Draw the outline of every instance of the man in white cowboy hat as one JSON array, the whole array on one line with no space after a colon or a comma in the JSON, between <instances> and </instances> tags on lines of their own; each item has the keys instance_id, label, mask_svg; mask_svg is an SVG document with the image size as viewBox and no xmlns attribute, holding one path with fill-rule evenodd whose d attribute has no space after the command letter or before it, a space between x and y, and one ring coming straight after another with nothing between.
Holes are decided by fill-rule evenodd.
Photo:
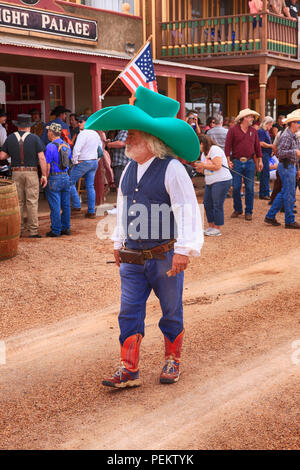
<instances>
[{"instance_id":1,"label":"man in white cowboy hat","mask_svg":"<svg viewBox=\"0 0 300 470\"><path fill-rule=\"evenodd\" d=\"M195 132L186 122L176 118L179 107L179 102L139 86L136 92L134 105L123 105L103 109L91 116L86 124L87 128L108 130L113 129L127 129L126 152L131 159L122 174L118 194L118 203L117 228L114 234L114 254L117 266L120 266L121 286L121 307L119 317L121 356L121 365L113 376L101 382L106 386L119 388L139 386L139 349L144 333L144 325L147 299L153 289L160 302L162 313L159 326L164 336L165 346L165 363L160 376L160 383L171 384L179 380L179 365L184 332L182 299L184 271L189 263L189 256L199 256L203 241L203 233L200 213L192 183L184 167L173 155L177 155L185 160L193 161L198 158L200 151L199 141Z\"/></svg>"},{"instance_id":2,"label":"man in white cowboy hat","mask_svg":"<svg viewBox=\"0 0 300 470\"><path fill-rule=\"evenodd\" d=\"M263 169L262 158L262 152L257 132L253 125L254 118L260 116L257 112L247 108L241 111L235 119L236 123L233 127L229 129L226 139L225 146L225 152L228 162L229 167L233 170L233 197L234 211L231 217L236 218L243 213L243 209L241 197L241 192L242 176L244 176L245 188L245 220L251 221L252 217L254 197L254 187L255 167L259 171Z\"/></svg>"},{"instance_id":3,"label":"man in white cowboy hat","mask_svg":"<svg viewBox=\"0 0 300 470\"><path fill-rule=\"evenodd\" d=\"M297 170L299 173L300 167L300 145L299 140L296 134L300 129L300 108L287 115L289 116L282 122L288 126L281 134L278 145L277 156L279 158L278 171L282 186L281 190L277 195L272 205L265 218L265 222L271 225L278 226L281 224L276 220L276 213L283 207L285 211L285 228L290 229L300 229L300 224L295 221L295 217L293 212L295 200L296 178Z\"/></svg>"}]
</instances>

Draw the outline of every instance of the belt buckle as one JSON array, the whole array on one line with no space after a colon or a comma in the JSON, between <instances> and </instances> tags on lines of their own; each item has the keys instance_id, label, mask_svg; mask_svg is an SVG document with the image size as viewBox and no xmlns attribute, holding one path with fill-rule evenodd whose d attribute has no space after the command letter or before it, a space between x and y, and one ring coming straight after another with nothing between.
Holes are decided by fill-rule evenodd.
<instances>
[{"instance_id":1,"label":"belt buckle","mask_svg":"<svg viewBox=\"0 0 300 470\"><path fill-rule=\"evenodd\" d=\"M143 254L145 257L145 259L153 259L153 255L151 250L143 250Z\"/></svg>"},{"instance_id":2,"label":"belt buckle","mask_svg":"<svg viewBox=\"0 0 300 470\"><path fill-rule=\"evenodd\" d=\"M247 158L246 157L242 157L241 156L240 161L243 163L247 162Z\"/></svg>"}]
</instances>

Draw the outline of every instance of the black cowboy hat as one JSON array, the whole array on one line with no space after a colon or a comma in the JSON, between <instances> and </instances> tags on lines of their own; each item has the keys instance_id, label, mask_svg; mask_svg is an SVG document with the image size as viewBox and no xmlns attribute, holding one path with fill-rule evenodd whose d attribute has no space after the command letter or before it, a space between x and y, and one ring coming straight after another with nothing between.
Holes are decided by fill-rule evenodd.
<instances>
[{"instance_id":1,"label":"black cowboy hat","mask_svg":"<svg viewBox=\"0 0 300 470\"><path fill-rule=\"evenodd\" d=\"M85 114L83 114L78 117L78 121L87 121L89 116Z\"/></svg>"},{"instance_id":2,"label":"black cowboy hat","mask_svg":"<svg viewBox=\"0 0 300 470\"><path fill-rule=\"evenodd\" d=\"M12 122L16 127L25 128L33 126L33 124L35 123L31 122L31 115L29 114L18 114L17 119L18 120L12 120Z\"/></svg>"},{"instance_id":3,"label":"black cowboy hat","mask_svg":"<svg viewBox=\"0 0 300 470\"><path fill-rule=\"evenodd\" d=\"M41 114L41 113L37 108L34 108L30 109L29 113L30 115L35 114Z\"/></svg>"},{"instance_id":4,"label":"black cowboy hat","mask_svg":"<svg viewBox=\"0 0 300 470\"><path fill-rule=\"evenodd\" d=\"M60 105L53 109L54 110L50 113L53 115L58 116L63 113L68 112L68 113L72 111L68 109L61 105Z\"/></svg>"}]
</instances>

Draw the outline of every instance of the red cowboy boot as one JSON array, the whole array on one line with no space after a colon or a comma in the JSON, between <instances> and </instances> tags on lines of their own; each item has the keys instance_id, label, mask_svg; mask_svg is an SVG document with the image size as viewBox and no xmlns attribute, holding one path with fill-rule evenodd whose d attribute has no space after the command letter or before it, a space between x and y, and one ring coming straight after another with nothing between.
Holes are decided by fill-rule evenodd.
<instances>
[{"instance_id":1,"label":"red cowboy boot","mask_svg":"<svg viewBox=\"0 0 300 470\"><path fill-rule=\"evenodd\" d=\"M177 382L180 374L179 369L180 358L183 340L184 330L176 337L173 343L169 341L167 337L164 337L165 341L165 357L166 361L160 376L160 383L167 384L171 384Z\"/></svg>"},{"instance_id":2,"label":"red cowboy boot","mask_svg":"<svg viewBox=\"0 0 300 470\"><path fill-rule=\"evenodd\" d=\"M141 384L139 377L138 363L139 361L139 350L142 339L142 334L136 334L127 338L121 346L121 365L115 373L110 379L102 381L102 385L118 388L135 387Z\"/></svg>"}]
</instances>

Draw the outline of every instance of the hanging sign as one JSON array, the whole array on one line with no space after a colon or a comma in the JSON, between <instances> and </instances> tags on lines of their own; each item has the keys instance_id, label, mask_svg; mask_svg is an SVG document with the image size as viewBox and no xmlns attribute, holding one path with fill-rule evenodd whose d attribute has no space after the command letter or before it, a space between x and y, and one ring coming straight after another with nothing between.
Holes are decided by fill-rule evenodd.
<instances>
[{"instance_id":1,"label":"hanging sign","mask_svg":"<svg viewBox=\"0 0 300 470\"><path fill-rule=\"evenodd\" d=\"M18 7L0 3L0 27L11 28L50 35L62 36L74 39L96 42L98 38L97 35L97 21L73 17L55 13L27 8Z\"/></svg>"}]
</instances>

